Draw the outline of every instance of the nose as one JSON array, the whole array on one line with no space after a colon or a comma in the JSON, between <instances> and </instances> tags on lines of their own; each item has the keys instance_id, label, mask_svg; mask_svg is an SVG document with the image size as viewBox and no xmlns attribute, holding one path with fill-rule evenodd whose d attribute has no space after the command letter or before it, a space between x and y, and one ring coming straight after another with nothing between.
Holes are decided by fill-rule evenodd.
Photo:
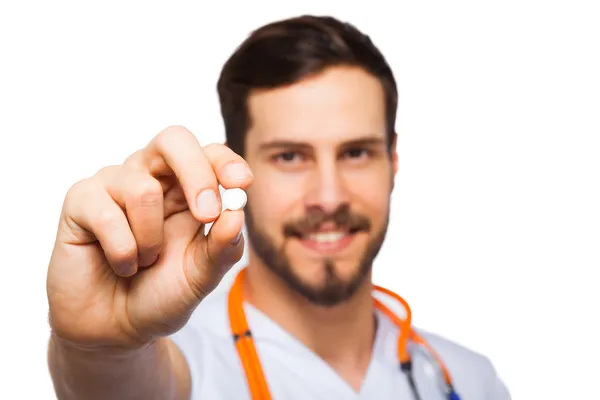
<instances>
[{"instance_id":1,"label":"nose","mask_svg":"<svg viewBox=\"0 0 600 400\"><path fill-rule=\"evenodd\" d=\"M340 207L348 204L350 198L347 183L339 168L335 162L330 162L326 163L321 163L316 166L308 181L309 188L305 198L306 208L318 208L327 213L333 213Z\"/></svg>"}]
</instances>

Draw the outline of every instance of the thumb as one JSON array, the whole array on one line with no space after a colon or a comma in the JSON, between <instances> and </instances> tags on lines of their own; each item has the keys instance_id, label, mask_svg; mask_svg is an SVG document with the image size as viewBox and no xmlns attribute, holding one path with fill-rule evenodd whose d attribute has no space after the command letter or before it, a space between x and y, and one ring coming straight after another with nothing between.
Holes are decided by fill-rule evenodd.
<instances>
[{"instance_id":1,"label":"thumb","mask_svg":"<svg viewBox=\"0 0 600 400\"><path fill-rule=\"evenodd\" d=\"M204 228L200 229L197 234L189 245L192 256L192 262L186 264L186 272L193 290L201 299L214 290L224 276L242 257L244 248L244 239L242 233L244 221L244 212L240 210L224 210L213 224L207 236L204 235Z\"/></svg>"}]
</instances>

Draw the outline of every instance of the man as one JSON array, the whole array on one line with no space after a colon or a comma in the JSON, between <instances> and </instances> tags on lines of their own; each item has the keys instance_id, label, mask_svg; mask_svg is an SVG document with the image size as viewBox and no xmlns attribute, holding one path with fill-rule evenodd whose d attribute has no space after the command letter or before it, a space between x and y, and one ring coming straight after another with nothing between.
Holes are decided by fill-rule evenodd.
<instances>
[{"instance_id":1,"label":"man","mask_svg":"<svg viewBox=\"0 0 600 400\"><path fill-rule=\"evenodd\" d=\"M92 177L74 184L65 199L47 280L52 332L49 348L49 367L59 399L369 399L441 399L446 398L430 359L414 351L412 375L405 360L399 368L399 338L410 330L394 325L394 316L374 307L371 265L385 238L389 214L390 198L397 166L395 122L397 95L393 74L374 44L355 28L334 19L304 16L270 24L255 31L224 65L218 86L228 145L201 146L194 135L183 127L169 127L120 165L104 168ZM418 331L443 361L461 399L486 400L510 398L488 359L434 335ZM208 297L228 270L240 259L245 245L241 227L246 222L250 260L231 291ZM221 211L218 184L226 188L241 187L248 193L246 210ZM213 223L207 236L203 225Z\"/></svg>"}]
</instances>

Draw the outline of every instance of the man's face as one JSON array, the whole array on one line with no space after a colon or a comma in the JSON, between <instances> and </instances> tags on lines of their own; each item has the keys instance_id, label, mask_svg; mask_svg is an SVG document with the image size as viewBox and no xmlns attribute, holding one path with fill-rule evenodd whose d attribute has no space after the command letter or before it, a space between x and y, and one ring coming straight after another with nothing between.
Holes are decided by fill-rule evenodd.
<instances>
[{"instance_id":1,"label":"man's face","mask_svg":"<svg viewBox=\"0 0 600 400\"><path fill-rule=\"evenodd\" d=\"M349 298L370 276L372 262L381 247L388 225L390 195L397 166L397 152L388 153L384 93L379 81L362 70L354 68L332 68L321 74L291 86L252 94L248 101L252 124L246 139L245 158L254 172L254 182L248 193L248 204L246 208L246 223L252 253L291 287L314 304L332 306Z\"/></svg>"}]
</instances>

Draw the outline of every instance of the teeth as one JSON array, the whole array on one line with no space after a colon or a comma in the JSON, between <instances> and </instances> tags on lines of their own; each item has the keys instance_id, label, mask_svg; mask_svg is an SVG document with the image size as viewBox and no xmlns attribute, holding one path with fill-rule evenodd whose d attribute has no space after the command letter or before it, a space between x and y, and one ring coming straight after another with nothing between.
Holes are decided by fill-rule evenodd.
<instances>
[{"instance_id":1,"label":"teeth","mask_svg":"<svg viewBox=\"0 0 600 400\"><path fill-rule=\"evenodd\" d=\"M330 243L335 242L343 238L347 234L344 232L325 232L321 233L314 233L307 236L309 240L319 243Z\"/></svg>"}]
</instances>

